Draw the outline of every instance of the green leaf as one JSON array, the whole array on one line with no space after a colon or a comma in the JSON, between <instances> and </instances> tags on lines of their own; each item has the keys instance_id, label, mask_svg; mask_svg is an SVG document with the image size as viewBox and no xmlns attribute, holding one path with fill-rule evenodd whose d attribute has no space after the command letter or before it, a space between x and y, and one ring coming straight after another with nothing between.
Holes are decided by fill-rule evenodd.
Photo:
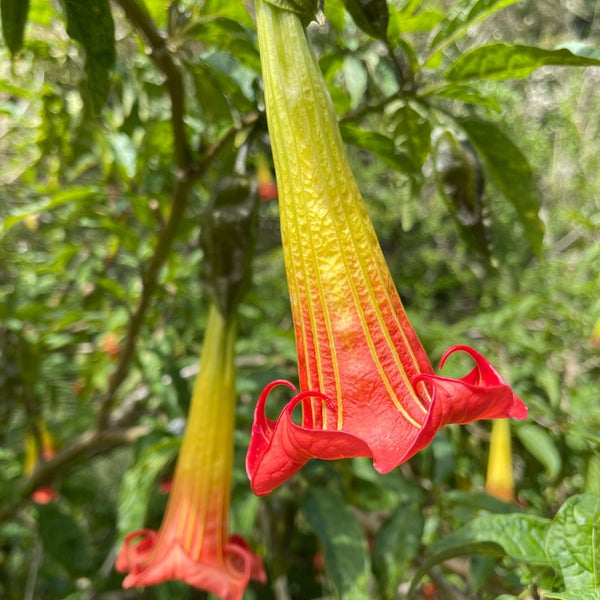
<instances>
[{"instance_id":1,"label":"green leaf","mask_svg":"<svg viewBox=\"0 0 600 600\"><path fill-rule=\"evenodd\" d=\"M474 104L483 106L495 112L501 112L502 108L498 100L492 96L488 96L481 90L477 86L464 83L456 83L442 89L434 91L435 96L455 100L459 100L469 104Z\"/></svg>"},{"instance_id":2,"label":"green leaf","mask_svg":"<svg viewBox=\"0 0 600 600\"><path fill-rule=\"evenodd\" d=\"M165 467L176 455L179 449L181 440L177 438L166 438L144 449L133 467L127 471L122 479L117 505L118 509L116 545L119 545L127 534L144 526L149 499L156 484L156 478Z\"/></svg>"},{"instance_id":3,"label":"green leaf","mask_svg":"<svg viewBox=\"0 0 600 600\"><path fill-rule=\"evenodd\" d=\"M67 32L70 37L81 44L85 52L85 64L86 82L93 113L98 114L105 102L109 91L109 73L114 65L116 56L114 24L108 0L87 0L83 3L79 0L64 0L67 19Z\"/></svg>"},{"instance_id":4,"label":"green leaf","mask_svg":"<svg viewBox=\"0 0 600 600\"><path fill-rule=\"evenodd\" d=\"M345 142L371 152L396 170L408 174L412 173L412 164L407 154L397 149L392 139L380 133L374 131L362 129L351 124L341 123L340 127L343 138Z\"/></svg>"},{"instance_id":5,"label":"green leaf","mask_svg":"<svg viewBox=\"0 0 600 600\"><path fill-rule=\"evenodd\" d=\"M600 600L600 590L570 590L563 592L544 592L543 596L544 598L560 600Z\"/></svg>"},{"instance_id":6,"label":"green leaf","mask_svg":"<svg viewBox=\"0 0 600 600\"><path fill-rule=\"evenodd\" d=\"M44 505L38 505L39 518L38 523L38 529L45 553L51 556L61 564L72 576L80 576L89 572L91 565L91 559L90 548L83 531L76 521L56 502Z\"/></svg>"},{"instance_id":7,"label":"green leaf","mask_svg":"<svg viewBox=\"0 0 600 600\"><path fill-rule=\"evenodd\" d=\"M0 5L0 13L2 24L2 31L4 39L10 51L13 56L19 52L23 45L25 24L26 24L29 10L29 0L1 0Z\"/></svg>"},{"instance_id":8,"label":"green leaf","mask_svg":"<svg viewBox=\"0 0 600 600\"><path fill-rule=\"evenodd\" d=\"M412 593L418 582L432 567L453 557L465 555L500 556L506 555L517 561L533 565L546 566L550 564L544 548L544 541L550 525L549 519L521 513L511 513L509 514L485 514L475 518L461 529L434 544L431 548L431 554L413 578L408 596Z\"/></svg>"},{"instance_id":9,"label":"green leaf","mask_svg":"<svg viewBox=\"0 0 600 600\"><path fill-rule=\"evenodd\" d=\"M529 514L517 513L495 515L491 514L481 515L469 523L464 529L466 536L470 532L476 541L491 541L501 546L506 554L517 561L533 565L545 566L550 564L544 548L545 539L550 523L549 519Z\"/></svg>"},{"instance_id":10,"label":"green leaf","mask_svg":"<svg viewBox=\"0 0 600 600\"><path fill-rule=\"evenodd\" d=\"M454 544L448 544L448 546L436 552L429 556L417 571L413 577L408 591L406 597L411 598L418 583L429 571L433 567L452 558L460 556L493 556L500 557L504 555L501 546L493 542L474 542L466 540L456 540Z\"/></svg>"},{"instance_id":11,"label":"green leaf","mask_svg":"<svg viewBox=\"0 0 600 600\"><path fill-rule=\"evenodd\" d=\"M554 568L561 574L566 588L570 590L584 590L592 588L596 591L600 590L600 495L594 494L583 494L569 498L561 507L551 523L546 540L546 550Z\"/></svg>"},{"instance_id":12,"label":"green leaf","mask_svg":"<svg viewBox=\"0 0 600 600\"><path fill-rule=\"evenodd\" d=\"M423 112L420 105L413 106L407 103L396 110L394 114L395 136L395 141L397 145L405 151L410 159L413 166L413 172L416 179L420 179L422 167L430 152L431 146L431 122Z\"/></svg>"},{"instance_id":13,"label":"green leaf","mask_svg":"<svg viewBox=\"0 0 600 600\"><path fill-rule=\"evenodd\" d=\"M541 256L545 227L539 216L539 200L531 168L526 157L508 137L494 124L490 122L468 117L456 120L466 133L486 168L488 175L504 196L516 209L517 217L523 226L525 238L537 256Z\"/></svg>"},{"instance_id":14,"label":"green leaf","mask_svg":"<svg viewBox=\"0 0 600 600\"><path fill-rule=\"evenodd\" d=\"M421 32L428 32L435 28L444 17L444 13L436 10L425 10L412 14L407 13L403 10L399 11L390 5L390 14L388 30L389 39L391 43L397 44L401 35L408 33Z\"/></svg>"},{"instance_id":15,"label":"green leaf","mask_svg":"<svg viewBox=\"0 0 600 600\"><path fill-rule=\"evenodd\" d=\"M374 542L373 553L373 570L378 582L383 599L392 599L397 597L397 589L411 560L417 555L420 546L423 533L424 521L422 510L419 502L410 500L401 503L388 518L378 532Z\"/></svg>"},{"instance_id":16,"label":"green leaf","mask_svg":"<svg viewBox=\"0 0 600 600\"><path fill-rule=\"evenodd\" d=\"M363 62L360 61L352 56L346 56L343 61L342 74L343 72L345 86L349 93L351 102L349 106L353 109L357 107L362 99L367 89L368 83L367 71Z\"/></svg>"},{"instance_id":17,"label":"green leaf","mask_svg":"<svg viewBox=\"0 0 600 600\"><path fill-rule=\"evenodd\" d=\"M319 539L323 548L326 565L339 597L345 599L362 599L368 597L367 588L370 571L370 563L365 536L356 517L340 493L331 489L313 487L309 490L302 503L302 510L309 524Z\"/></svg>"},{"instance_id":18,"label":"green leaf","mask_svg":"<svg viewBox=\"0 0 600 600\"><path fill-rule=\"evenodd\" d=\"M523 445L545 468L549 477L554 478L559 474L562 467L562 461L559 450L557 449L553 439L545 429L534 423L524 423L518 425L515 429L516 434Z\"/></svg>"},{"instance_id":19,"label":"green leaf","mask_svg":"<svg viewBox=\"0 0 600 600\"><path fill-rule=\"evenodd\" d=\"M374 38L384 40L387 38L387 29L389 18L388 6L386 0L343 0L344 5L352 17L357 26L363 31Z\"/></svg>"},{"instance_id":20,"label":"green leaf","mask_svg":"<svg viewBox=\"0 0 600 600\"><path fill-rule=\"evenodd\" d=\"M459 81L484 78L491 79L513 79L526 77L537 68L548 65L561 66L600 66L600 59L587 56L576 55L566 48L554 50L548 50L532 46L518 45L510 45L502 43L494 43L476 48L460 56L448 69L445 75L448 80Z\"/></svg>"},{"instance_id":21,"label":"green leaf","mask_svg":"<svg viewBox=\"0 0 600 600\"><path fill-rule=\"evenodd\" d=\"M69 203L87 200L91 198L99 200L105 198L106 192L95 186L83 186L81 187L72 187L59 190L49 196L51 197L40 202L33 202L10 215L0 222L0 235L15 225L40 212L50 210Z\"/></svg>"},{"instance_id":22,"label":"green leaf","mask_svg":"<svg viewBox=\"0 0 600 600\"><path fill-rule=\"evenodd\" d=\"M432 53L425 63L426 66L433 67L437 66L443 50L453 42L461 37L474 25L484 20L492 14L520 0L459 0L453 4L446 17L440 24L431 44Z\"/></svg>"}]
</instances>

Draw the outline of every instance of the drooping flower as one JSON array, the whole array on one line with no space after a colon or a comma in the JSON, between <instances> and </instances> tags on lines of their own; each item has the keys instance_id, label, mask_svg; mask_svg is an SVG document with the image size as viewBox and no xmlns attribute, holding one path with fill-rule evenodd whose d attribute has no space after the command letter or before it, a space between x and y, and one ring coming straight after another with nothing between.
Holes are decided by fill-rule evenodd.
<instances>
[{"instance_id":1,"label":"drooping flower","mask_svg":"<svg viewBox=\"0 0 600 600\"><path fill-rule=\"evenodd\" d=\"M49 460L55 456L56 452L54 440L43 421L39 421L37 424L38 437L31 434L27 435L25 441L25 450L24 473L30 476L34 471L38 462ZM31 499L38 504L46 504L58 498L58 493L51 485L45 485L37 488L31 494Z\"/></svg>"},{"instance_id":2,"label":"drooping flower","mask_svg":"<svg viewBox=\"0 0 600 600\"><path fill-rule=\"evenodd\" d=\"M164 519L158 532L145 529L127 535L116 563L117 570L128 573L123 582L124 587L153 585L172 579L182 580L195 587L215 594L224 600L240 600L250 577L264 582L266 578L260 558L252 553L242 538L228 533L228 518L233 458L233 443L235 404L234 344L236 335L235 318L225 318L213 304L210 309L203 349L201 366L194 385L192 400Z\"/></svg>"},{"instance_id":3,"label":"drooping flower","mask_svg":"<svg viewBox=\"0 0 600 600\"><path fill-rule=\"evenodd\" d=\"M526 418L526 407L484 357L470 347L454 346L442 356L442 366L449 354L459 350L468 354L476 364L470 373L458 380L436 375L404 310L348 162L331 99L298 15L263 0L256 0L255 5L269 129L277 178L283 246L297 345L300 389L275 422L265 416L265 406L270 391L279 384L295 389L291 383L279 380L267 386L258 400L246 466L254 492L262 496L287 480L311 458L331 459L362 456L372 457L375 469L384 474L408 459L430 442L438 429L449 423L467 423L475 420L507 417ZM294 416L294 409L300 405L302 415ZM294 8L303 3L293 0Z\"/></svg>"},{"instance_id":4,"label":"drooping flower","mask_svg":"<svg viewBox=\"0 0 600 600\"><path fill-rule=\"evenodd\" d=\"M506 420L494 420L492 426L485 489L491 495L508 502L514 502L515 500L511 444L511 433L510 422Z\"/></svg>"}]
</instances>

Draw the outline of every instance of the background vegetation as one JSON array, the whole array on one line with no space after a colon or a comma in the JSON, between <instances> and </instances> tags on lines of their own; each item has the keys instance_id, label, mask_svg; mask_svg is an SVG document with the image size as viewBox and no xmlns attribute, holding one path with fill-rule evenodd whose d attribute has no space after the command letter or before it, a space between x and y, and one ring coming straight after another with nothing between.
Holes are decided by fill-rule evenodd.
<instances>
[{"instance_id":1,"label":"background vegetation","mask_svg":"<svg viewBox=\"0 0 600 600\"><path fill-rule=\"evenodd\" d=\"M295 349L279 238L276 201L263 200L252 288L242 304L238 349L239 395L232 529L246 535L265 558L270 584L250 586L247 598L396 598L409 593L425 598L599 597L600 428L600 122L598 54L599 16L595 0L547 2L407 0L384 3L325 0L325 17L308 27L339 114L354 169L408 312L433 361L451 342L468 342L489 357L531 409L528 421L512 424L517 503L505 503L484 494L490 423L445 428L428 448L391 475L378 476L367 461L312 462L286 486L259 500L250 493L243 466L254 402L265 384L277 377L295 379ZM158 526L167 496L160 491L175 454L201 344L207 304L199 240L202 212L216 183L235 169L256 180L261 159L270 160L252 7L225 0L48 2L2 2L3 43L0 58L0 597L11 599L197 598L203 594L172 583L145 590L122 591L112 564L122 536L135 525ZM571 555L556 546L569 536L595 559L574 574L563 566ZM31 502L31 493L49 485L59 496L47 505ZM565 524L574 509L586 517L574 534ZM48 431L56 448L41 456Z\"/></svg>"}]
</instances>

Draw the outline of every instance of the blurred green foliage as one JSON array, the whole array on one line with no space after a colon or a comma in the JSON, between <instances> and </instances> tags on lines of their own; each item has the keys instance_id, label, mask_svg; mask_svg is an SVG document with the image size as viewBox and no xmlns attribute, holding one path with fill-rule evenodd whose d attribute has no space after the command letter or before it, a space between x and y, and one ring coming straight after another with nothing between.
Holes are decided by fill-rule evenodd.
<instances>
[{"instance_id":1,"label":"blurred green foliage","mask_svg":"<svg viewBox=\"0 0 600 600\"><path fill-rule=\"evenodd\" d=\"M597 101L599 24L593 0L554 3L481 0L396 0L368 2L325 0L325 15L307 27L338 112L354 169L409 314L432 360L451 342L470 343L491 358L531 410L527 423L513 423L518 506L504 503L483 494L489 423L447 428L420 454L387 477L375 474L368 461L312 462L288 484L260 501L250 493L243 467L254 403L264 385L276 378L295 379L295 348L279 238L276 202L262 201L252 286L242 304L238 347L239 401L231 528L247 536L265 558L270 584L250 586L247 598L402 598L535 598L590 598L597 594L600 391L600 107ZM176 583L125 593L112 566L121 537L129 528L159 524L166 499L158 485L169 475L203 333L208 295L201 242L202 218L213 190L234 173L256 180L257 160L269 154L257 45L250 7L226 0L52 2L3 0L0 80L0 597L9 599L195 598L203 596ZM24 473L25 436L39 437L38 422L47 424L59 453L32 473ZM52 485L60 496L50 505L37 505L27 497L42 484ZM463 372L468 365L448 363L449 371ZM570 567L576 549L578 570Z\"/></svg>"}]
</instances>

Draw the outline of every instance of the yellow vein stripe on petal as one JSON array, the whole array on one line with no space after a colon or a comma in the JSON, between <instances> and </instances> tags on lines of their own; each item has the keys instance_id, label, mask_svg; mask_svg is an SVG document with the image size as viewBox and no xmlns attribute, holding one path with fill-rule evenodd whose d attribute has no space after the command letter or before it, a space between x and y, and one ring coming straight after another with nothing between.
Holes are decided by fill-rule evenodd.
<instances>
[{"instance_id":1,"label":"yellow vein stripe on petal","mask_svg":"<svg viewBox=\"0 0 600 600\"><path fill-rule=\"evenodd\" d=\"M344 152L342 142L331 127L332 109L326 97L312 83L308 69L314 70L314 66L306 63L315 59L309 54L301 54L287 78L285 89L278 89L267 80L264 86L273 93L273 102L281 105L282 113L294 115L294 123L304 139L292 135L294 146L286 144L284 132L289 132L289 123L279 119L279 111L272 111L272 136L281 136L278 141L288 152L275 154L276 172L289 176L280 178L281 196L285 205L295 209L296 234L288 241L286 258L289 264L294 262L293 249L298 241L308 247L314 262L314 270L308 270L305 265L300 268L305 277L316 281L319 291L319 302L324 314L331 354L328 358L336 364L335 342L332 336L331 321L320 275L319 259L323 260L323 256L317 256L313 230L323 235L327 230L336 232L338 249L349 243L357 248L358 274L353 273L344 252L338 252L344 262L343 269L348 278L351 295L361 321L364 334L380 376L394 404L409 422L418 427L418 422L410 416L396 395L394 387L381 363L363 307L369 304L376 312L378 327L407 389L412 390L409 378L405 371L380 309L381 297L376 297L373 285L368 286L369 299L361 299L354 279L357 275L362 281L367 281L373 276L372 271L377 270L378 286L384 293L386 301L392 303L382 270L387 273L387 267L376 264L367 266L361 252L366 246L369 253L380 252L374 232L369 230L370 223L366 211L357 209L357 200L362 205L362 199L345 160L340 159ZM298 43L293 37L305 36L295 19L288 22L290 26L276 31L281 34L274 44L288 44L294 48ZM317 362L317 372L322 373L322 349L318 347L319 337L315 327L319 327L309 294L308 300L310 326L316 345L313 359ZM311 174L315 165L326 164L328 160L336 162L337 173L319 189L315 179L329 171ZM392 311L400 334L418 373L416 360L393 309ZM319 220L320 214L306 215L311 204L321 206L323 220L334 225L327 228ZM413 391L413 401L422 414L426 411L418 397ZM339 373L334 373L339 405L341 401ZM307 75L302 81L295 80L294 75L300 70ZM348 231L341 232L338 223L348 221ZM282 217L282 229L284 233L288 231L287 217ZM344 192L348 199L343 204L338 196ZM286 55L277 57L282 61L281 67L285 68ZM290 189L288 178L294 179L294 191ZM298 273L290 272L290 279L297 279ZM330 219L326 219L326 211L335 213ZM338 426L341 427L341 411L338 411ZM265 78L270 77L269 69L265 69ZM304 350L309 350L304 339ZM307 190L306 181L311 184ZM309 378L308 385L314 384Z\"/></svg>"}]
</instances>

